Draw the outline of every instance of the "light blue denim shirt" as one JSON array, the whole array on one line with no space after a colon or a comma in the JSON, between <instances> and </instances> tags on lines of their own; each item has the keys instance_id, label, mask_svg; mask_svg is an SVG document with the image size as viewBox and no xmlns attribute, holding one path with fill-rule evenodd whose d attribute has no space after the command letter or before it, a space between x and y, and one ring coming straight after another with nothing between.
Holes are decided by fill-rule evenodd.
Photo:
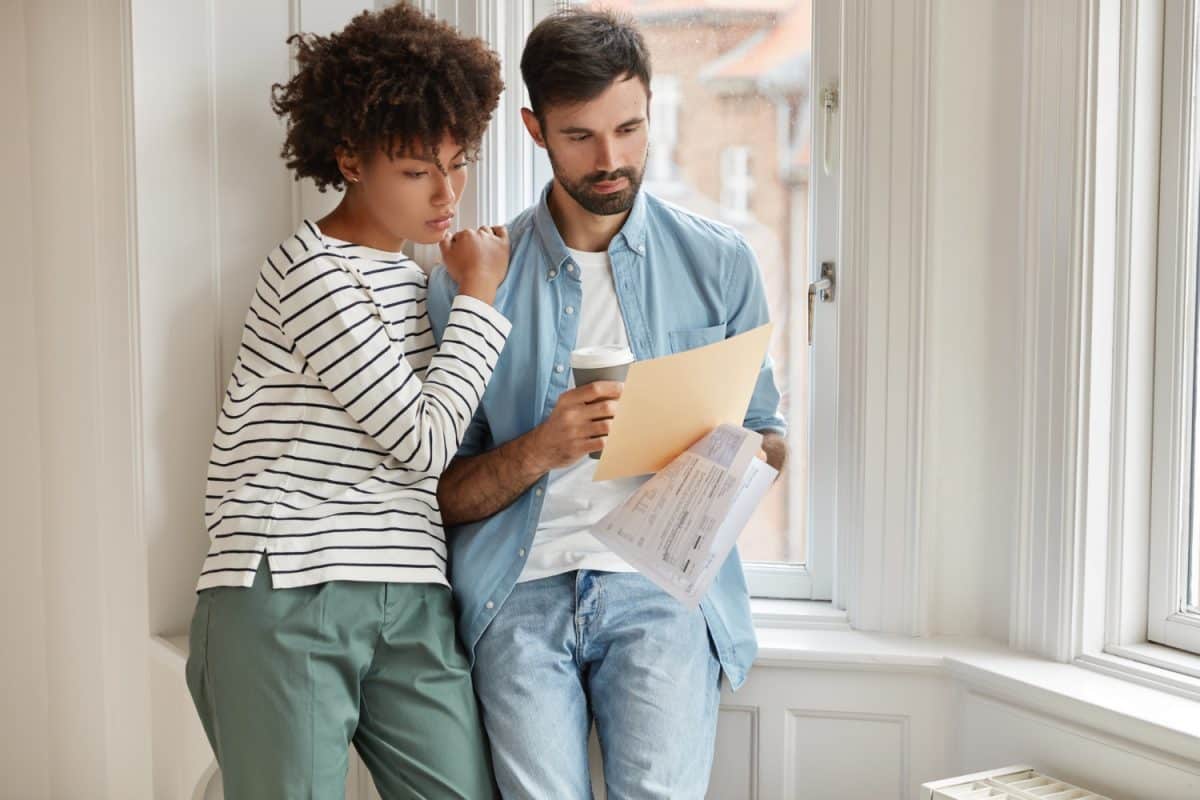
<instances>
[{"instance_id":1,"label":"light blue denim shirt","mask_svg":"<svg viewBox=\"0 0 1200 800\"><path fill-rule=\"evenodd\" d=\"M743 237L730 227L702 218L641 191L622 229L609 245L614 281L631 348L638 359L648 359L705 345L756 328L769 320L759 265ZM522 435L546 420L569 380L569 357L576 339L582 292L579 268L566 269L573 262L547 207L548 185L539 202L509 223L511 250L509 271L497 294L496 308L514 323L508 341L458 455L479 454ZM542 508L548 477L544 476L512 504L488 519L449 529L450 577L457 603L459 634L473 662L476 643L515 585L530 551ZM732 688L740 687L757 651L743 570L735 548L700 604L719 658ZM752 430L786 432L786 424L778 411L779 397L769 356L762 366L744 424ZM457 289L444 267L437 268L429 281L428 311L439 342Z\"/></svg>"}]
</instances>

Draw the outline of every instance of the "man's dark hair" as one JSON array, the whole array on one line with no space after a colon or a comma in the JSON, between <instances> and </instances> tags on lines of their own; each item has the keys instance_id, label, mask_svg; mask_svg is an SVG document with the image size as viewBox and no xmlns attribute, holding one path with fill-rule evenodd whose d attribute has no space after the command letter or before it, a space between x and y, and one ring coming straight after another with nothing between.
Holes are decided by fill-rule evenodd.
<instances>
[{"instance_id":1,"label":"man's dark hair","mask_svg":"<svg viewBox=\"0 0 1200 800\"><path fill-rule=\"evenodd\" d=\"M329 185L339 190L345 183L334 154L338 146L366 155L381 146L389 157L432 154L441 166L436 147L447 132L474 158L503 88L499 59L481 39L464 37L451 26L427 16L404 2L381 11L360 13L341 31L328 36L306 34L291 36L287 42L296 44L298 71L287 83L272 86L272 109L287 120L287 135L281 154L297 178L311 177L322 192Z\"/></svg>"},{"instance_id":2,"label":"man's dark hair","mask_svg":"<svg viewBox=\"0 0 1200 800\"><path fill-rule=\"evenodd\" d=\"M649 93L651 67L649 51L642 36L630 18L605 11L570 9L553 14L538 24L528 37L521 60L521 72L530 96L532 111L540 120L548 106L586 102L600 95L616 80L639 78Z\"/></svg>"}]
</instances>

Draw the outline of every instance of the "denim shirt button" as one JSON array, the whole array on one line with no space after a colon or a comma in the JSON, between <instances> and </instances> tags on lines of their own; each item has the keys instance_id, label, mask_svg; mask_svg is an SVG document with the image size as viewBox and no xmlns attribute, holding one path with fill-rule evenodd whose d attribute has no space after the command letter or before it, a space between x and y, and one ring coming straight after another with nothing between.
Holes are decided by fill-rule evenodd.
<instances>
[{"instance_id":1,"label":"denim shirt button","mask_svg":"<svg viewBox=\"0 0 1200 800\"><path fill-rule=\"evenodd\" d=\"M521 548L518 550L518 554L521 558L525 556L526 552L525 548Z\"/></svg>"},{"instance_id":2,"label":"denim shirt button","mask_svg":"<svg viewBox=\"0 0 1200 800\"><path fill-rule=\"evenodd\" d=\"M539 487L535 489L535 495L541 497L544 493L543 488Z\"/></svg>"},{"instance_id":3,"label":"denim shirt button","mask_svg":"<svg viewBox=\"0 0 1200 800\"><path fill-rule=\"evenodd\" d=\"M495 602L488 600L485 605L488 610L493 609L495 604L493 603Z\"/></svg>"},{"instance_id":4,"label":"denim shirt button","mask_svg":"<svg viewBox=\"0 0 1200 800\"><path fill-rule=\"evenodd\" d=\"M561 364L557 364L554 369L556 373L561 374L564 372L564 366Z\"/></svg>"}]
</instances>

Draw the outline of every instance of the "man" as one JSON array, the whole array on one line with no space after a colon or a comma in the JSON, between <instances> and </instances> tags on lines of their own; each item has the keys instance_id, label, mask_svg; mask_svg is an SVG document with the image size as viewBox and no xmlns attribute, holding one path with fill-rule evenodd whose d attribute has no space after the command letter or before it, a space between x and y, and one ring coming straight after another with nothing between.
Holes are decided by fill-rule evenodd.
<instances>
[{"instance_id":1,"label":"man","mask_svg":"<svg viewBox=\"0 0 1200 800\"><path fill-rule=\"evenodd\" d=\"M607 790L610 798L703 798L711 766L722 669L733 688L740 686L756 652L746 587L737 551L730 555L699 609L690 612L594 539L588 528L630 495L643 479L592 482L596 461L585 456L602 448L610 417L619 413L620 383L602 382L572 389L569 355L578 346L627 344L639 360L682 351L750 330L769 321L758 265L744 239L733 230L662 202L639 189L647 159L650 62L644 41L632 23L609 14L575 10L554 15L534 28L520 63L532 104L521 112L528 132L548 153L555 176L538 203L511 222L511 266L495 305L515 324L458 456L442 477L438 495L443 521L450 530L451 578L459 606L459 633L474 661L474 676L500 789L505 797L568 800L590 797L586 738L594 718L602 750ZM744 425L764 433L765 457L780 469L787 453L770 359L762 367ZM430 279L429 313L439 337L444 331L454 287L444 269Z\"/></svg>"}]
</instances>

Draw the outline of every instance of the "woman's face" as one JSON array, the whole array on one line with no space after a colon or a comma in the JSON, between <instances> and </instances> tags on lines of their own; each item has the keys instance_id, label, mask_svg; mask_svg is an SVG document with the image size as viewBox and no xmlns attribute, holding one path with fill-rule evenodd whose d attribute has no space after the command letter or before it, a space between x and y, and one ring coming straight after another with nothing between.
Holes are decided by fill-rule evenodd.
<instances>
[{"instance_id":1,"label":"woman's face","mask_svg":"<svg viewBox=\"0 0 1200 800\"><path fill-rule=\"evenodd\" d=\"M436 244L451 228L467 178L468 164L464 147L447 134L438 145L436 160L430 148L426 153L412 152L390 159L381 149L363 165L357 180L352 180L353 190L360 193L361 205L374 219L375 223L397 239L425 244Z\"/></svg>"}]
</instances>

